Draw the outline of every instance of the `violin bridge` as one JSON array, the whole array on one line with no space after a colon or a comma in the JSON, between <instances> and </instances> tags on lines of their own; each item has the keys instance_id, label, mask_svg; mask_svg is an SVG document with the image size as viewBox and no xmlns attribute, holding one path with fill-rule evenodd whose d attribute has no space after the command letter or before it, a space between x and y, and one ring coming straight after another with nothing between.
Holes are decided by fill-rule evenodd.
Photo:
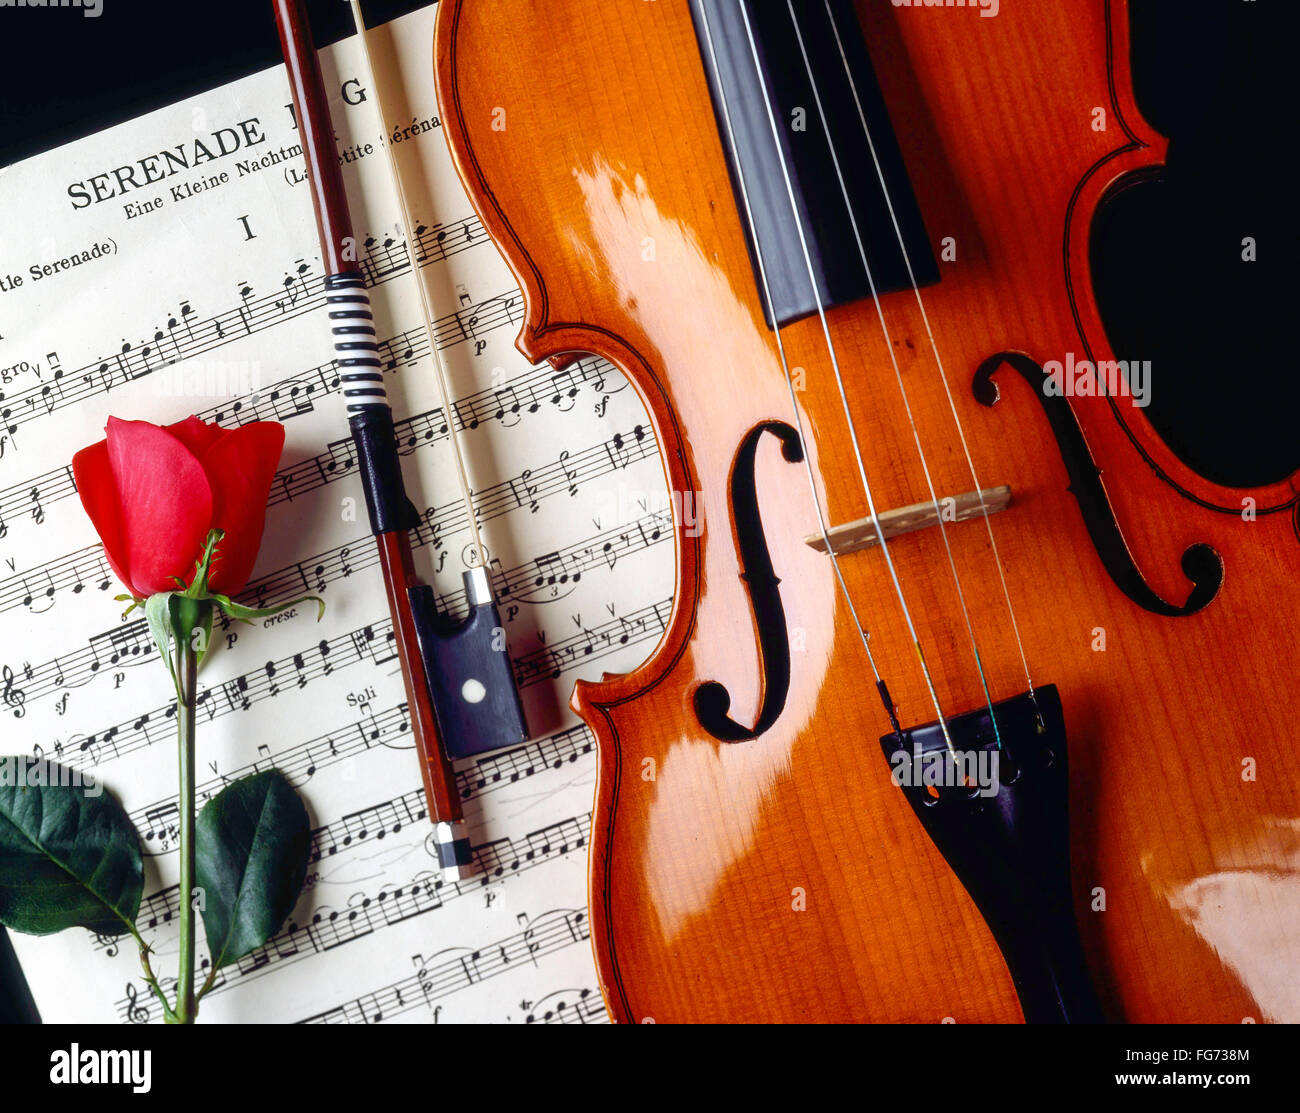
<instances>
[{"instance_id":1,"label":"violin bridge","mask_svg":"<svg viewBox=\"0 0 1300 1113\"><path fill-rule=\"evenodd\" d=\"M886 539L938 525L941 517L944 522L959 522L983 516L985 509L991 514L1007 509L1011 500L1010 486L999 486L941 498L893 509L878 514L880 529ZM860 551L878 545L880 540L873 518L865 518L830 528L825 538L821 533L807 536L804 540L807 545L820 552L827 552L827 536L836 556Z\"/></svg>"}]
</instances>

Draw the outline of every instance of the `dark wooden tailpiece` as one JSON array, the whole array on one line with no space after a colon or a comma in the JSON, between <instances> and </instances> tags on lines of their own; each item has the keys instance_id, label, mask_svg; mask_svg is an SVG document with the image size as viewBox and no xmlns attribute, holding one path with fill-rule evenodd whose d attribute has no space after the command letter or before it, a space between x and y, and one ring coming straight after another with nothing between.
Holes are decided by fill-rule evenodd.
<instances>
[{"instance_id":1,"label":"dark wooden tailpiece","mask_svg":"<svg viewBox=\"0 0 1300 1113\"><path fill-rule=\"evenodd\" d=\"M981 785L964 786L938 724L888 734L880 743L913 810L976 904L997 941L1014 982L1027 1023L1101 1023L1105 1020L1088 972L1075 919L1070 877L1066 736L1060 698L1053 685L993 705L1003 749L998 747L988 707L947 720L955 749L969 763L983 761L983 770L997 770L997 792L981 796ZM923 781L926 768L941 775L933 796ZM960 977L960 955L954 955L955 972ZM979 766L966 764L972 779Z\"/></svg>"}]
</instances>

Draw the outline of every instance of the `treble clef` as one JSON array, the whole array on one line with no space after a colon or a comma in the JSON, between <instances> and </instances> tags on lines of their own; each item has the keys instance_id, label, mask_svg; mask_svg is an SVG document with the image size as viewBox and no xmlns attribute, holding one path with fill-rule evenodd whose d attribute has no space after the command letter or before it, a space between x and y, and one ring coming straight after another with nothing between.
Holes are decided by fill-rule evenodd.
<instances>
[{"instance_id":1,"label":"treble clef","mask_svg":"<svg viewBox=\"0 0 1300 1113\"><path fill-rule=\"evenodd\" d=\"M13 669L6 665L0 675L0 679L3 679L4 686L0 696L5 706L12 708L14 717L19 718L25 716L25 706L26 695L23 690L15 686Z\"/></svg>"},{"instance_id":2,"label":"treble clef","mask_svg":"<svg viewBox=\"0 0 1300 1113\"><path fill-rule=\"evenodd\" d=\"M118 937L112 936L99 932L94 932L94 938L96 943L104 948L104 952L107 957L116 957L119 952ZM128 999L132 997L131 990L135 987L130 983L128 983Z\"/></svg>"},{"instance_id":3,"label":"treble clef","mask_svg":"<svg viewBox=\"0 0 1300 1113\"><path fill-rule=\"evenodd\" d=\"M150 1018L149 1008L145 1005L137 1002L138 995L136 985L128 981L126 988L126 1017L129 1023L148 1023Z\"/></svg>"}]
</instances>

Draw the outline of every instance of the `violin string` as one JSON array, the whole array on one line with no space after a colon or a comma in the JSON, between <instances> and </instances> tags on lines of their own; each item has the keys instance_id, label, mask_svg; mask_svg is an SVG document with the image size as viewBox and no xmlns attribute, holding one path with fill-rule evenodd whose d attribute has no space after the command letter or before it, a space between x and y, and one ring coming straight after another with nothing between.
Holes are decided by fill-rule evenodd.
<instances>
[{"instance_id":1,"label":"violin string","mask_svg":"<svg viewBox=\"0 0 1300 1113\"><path fill-rule=\"evenodd\" d=\"M789 393L797 431L803 448L803 458L820 533L831 561L839 586L864 648L878 687L884 683L869 643L870 634L861 621L830 537L830 527L818 491L802 415L787 357L780 327L774 327L774 334L779 357ZM753 243L763 297L774 322L776 315L765 263L759 243L747 186L740 160L730 113L724 97L720 95L719 100L734 164L737 168L737 180L742 198L742 202ZM708 20L706 4L700 8L711 64L721 89L721 77Z\"/></svg>"},{"instance_id":2,"label":"violin string","mask_svg":"<svg viewBox=\"0 0 1300 1113\"><path fill-rule=\"evenodd\" d=\"M773 140L777 148L779 162L823 333L853 447L860 480L867 500L869 513L905 619L929 694L948 748L955 757L955 749L911 612L880 521L862 453L857 429L848 400L837 352L817 285L815 273L786 160L780 148L780 136L767 87L762 74L761 61L745 4L739 6Z\"/></svg>"},{"instance_id":3,"label":"violin string","mask_svg":"<svg viewBox=\"0 0 1300 1113\"><path fill-rule=\"evenodd\" d=\"M386 153L389 171L396 193L402 220L406 233L412 273L420 296L425 330L434 361L444 416L461 495L466 508L471 537L478 564L486 568L489 556L483 544L465 462L452 408L452 397L446 360L434 334L435 317L431 297L416 259L416 247L411 237L414 221L392 145L385 136L382 143ZM377 82L363 17L358 0L350 0L350 6L357 33L369 88L373 91L375 108L382 130L388 117Z\"/></svg>"},{"instance_id":4,"label":"violin string","mask_svg":"<svg viewBox=\"0 0 1300 1113\"><path fill-rule=\"evenodd\" d=\"M991 517L976 470L964 429L956 408L949 381L900 226L870 131L854 77L850 67L830 0L823 0L844 70L847 77L875 169L922 319L979 502L1025 678L1030 699L1038 707L1031 672L991 522Z\"/></svg>"},{"instance_id":5,"label":"violin string","mask_svg":"<svg viewBox=\"0 0 1300 1113\"><path fill-rule=\"evenodd\" d=\"M846 182L808 54L802 30L792 0L787 0L787 6L834 168L850 221L853 233L892 366L935 513L984 696L999 747L1001 741L986 674L940 504L891 335Z\"/></svg>"}]
</instances>

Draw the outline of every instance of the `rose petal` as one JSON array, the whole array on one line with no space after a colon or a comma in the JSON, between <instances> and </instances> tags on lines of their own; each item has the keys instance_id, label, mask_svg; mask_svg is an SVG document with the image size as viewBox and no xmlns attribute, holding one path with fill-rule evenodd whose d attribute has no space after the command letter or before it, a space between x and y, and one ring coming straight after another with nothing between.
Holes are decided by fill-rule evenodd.
<instances>
[{"instance_id":1,"label":"rose petal","mask_svg":"<svg viewBox=\"0 0 1300 1113\"><path fill-rule=\"evenodd\" d=\"M101 441L76 453L72 461L73 476L81 501L103 545L105 556L113 572L124 585L131 589L131 583L124 545L118 495L108 452L107 441Z\"/></svg>"},{"instance_id":2,"label":"rose petal","mask_svg":"<svg viewBox=\"0 0 1300 1113\"><path fill-rule=\"evenodd\" d=\"M213 496L203 468L193 454L170 432L146 422L108 418L108 452L117 489L126 555L132 585L139 596L177 588L173 576L189 581L212 521Z\"/></svg>"},{"instance_id":3,"label":"rose petal","mask_svg":"<svg viewBox=\"0 0 1300 1113\"><path fill-rule=\"evenodd\" d=\"M195 416L189 416L186 420L163 427L188 449L196 459L201 460L211 446L227 434L227 430L218 425L205 422Z\"/></svg>"},{"instance_id":4,"label":"rose petal","mask_svg":"<svg viewBox=\"0 0 1300 1113\"><path fill-rule=\"evenodd\" d=\"M251 575L261 543L269 491L284 444L284 427L276 422L255 422L230 431L210 448L201 461L213 494L212 525L225 531L226 536L219 545L209 581L213 589L233 596L242 590Z\"/></svg>"}]
</instances>

